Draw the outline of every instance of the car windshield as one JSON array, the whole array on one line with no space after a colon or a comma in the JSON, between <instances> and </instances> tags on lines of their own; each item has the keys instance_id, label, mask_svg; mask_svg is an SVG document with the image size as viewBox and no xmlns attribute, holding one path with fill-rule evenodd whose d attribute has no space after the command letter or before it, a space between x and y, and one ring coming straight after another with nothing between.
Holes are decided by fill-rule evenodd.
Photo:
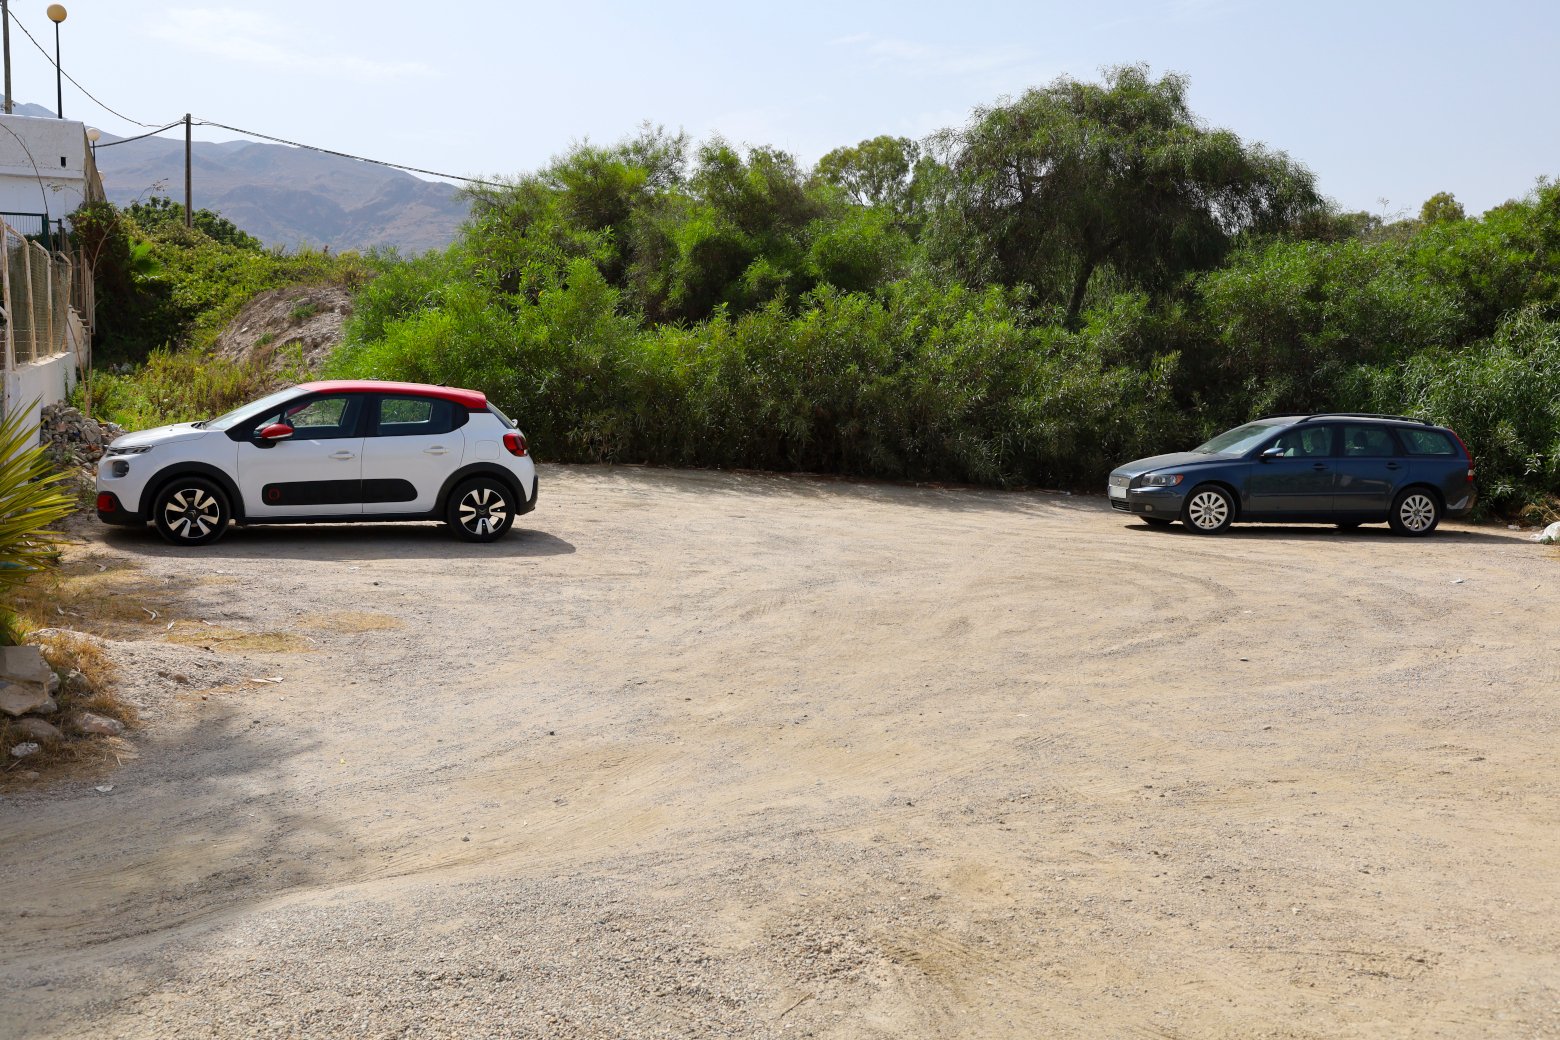
<instances>
[{"instance_id":1,"label":"car windshield","mask_svg":"<svg viewBox=\"0 0 1560 1040\"><path fill-rule=\"evenodd\" d=\"M1252 449L1267 436L1284 424L1278 424L1255 422L1224 432L1194 449L1195 453L1239 455Z\"/></svg>"},{"instance_id":2,"label":"car windshield","mask_svg":"<svg viewBox=\"0 0 1560 1040\"><path fill-rule=\"evenodd\" d=\"M299 390L295 387L274 393L216 418L201 424L202 428L212 430L226 430L248 419L252 419L276 409L290 397L297 396Z\"/></svg>"}]
</instances>

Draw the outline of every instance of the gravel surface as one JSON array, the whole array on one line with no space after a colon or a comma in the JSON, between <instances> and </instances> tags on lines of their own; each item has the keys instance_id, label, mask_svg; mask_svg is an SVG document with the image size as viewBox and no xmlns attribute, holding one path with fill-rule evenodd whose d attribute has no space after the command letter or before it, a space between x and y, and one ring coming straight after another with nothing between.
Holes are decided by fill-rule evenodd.
<instances>
[{"instance_id":1,"label":"gravel surface","mask_svg":"<svg viewBox=\"0 0 1560 1040\"><path fill-rule=\"evenodd\" d=\"M238 529L208 551L178 552L147 534L91 528L79 554L134 566L178 601L168 636L112 643L146 719L134 759L110 774L6 787L0 803L0 885L8 912L0 973L4 1037L1205 1037L1560 1037L1560 783L1555 768L1560 672L1560 559L1511 531L1451 524L1429 541L1315 527L1239 529L1218 540L1140 527L1093 498L867 485L756 475L546 467L540 509L500 544L467 546L433 525Z\"/></svg>"}]
</instances>

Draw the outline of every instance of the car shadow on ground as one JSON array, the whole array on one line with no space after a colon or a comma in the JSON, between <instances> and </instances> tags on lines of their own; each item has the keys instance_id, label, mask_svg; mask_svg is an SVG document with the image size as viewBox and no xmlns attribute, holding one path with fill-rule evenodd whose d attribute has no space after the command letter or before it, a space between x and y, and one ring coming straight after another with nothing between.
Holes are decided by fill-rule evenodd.
<instances>
[{"instance_id":1,"label":"car shadow on ground","mask_svg":"<svg viewBox=\"0 0 1560 1040\"><path fill-rule=\"evenodd\" d=\"M560 556L576 553L574 544L547 533L518 526L494 543L473 543L456 539L443 524L365 523L361 524L233 526L218 543L192 549L170 546L150 528L118 528L109 530L103 537L112 548L135 555L154 557L180 557L195 553L207 559L288 558L307 560L380 560L392 555L455 560Z\"/></svg>"},{"instance_id":2,"label":"car shadow on ground","mask_svg":"<svg viewBox=\"0 0 1560 1040\"><path fill-rule=\"evenodd\" d=\"M1350 530L1324 525L1270 524L1234 526L1217 535L1210 536L1197 534L1179 523L1166 527L1157 527L1126 521L1122 528L1132 533L1145 536L1176 537L1214 542L1227 539L1253 541L1380 542L1385 541L1397 544L1413 544L1416 539L1397 536L1388 526L1363 526ZM1526 540L1517 533L1498 534L1462 527L1441 527L1427 537L1430 542L1460 544L1523 544Z\"/></svg>"}]
</instances>

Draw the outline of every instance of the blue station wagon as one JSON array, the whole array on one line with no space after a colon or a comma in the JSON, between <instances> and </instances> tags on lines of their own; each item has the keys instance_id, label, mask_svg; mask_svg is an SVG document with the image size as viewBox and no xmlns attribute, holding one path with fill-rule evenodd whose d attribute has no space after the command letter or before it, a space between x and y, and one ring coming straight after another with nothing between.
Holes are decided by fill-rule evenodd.
<instances>
[{"instance_id":1,"label":"blue station wagon","mask_svg":"<svg viewBox=\"0 0 1560 1040\"><path fill-rule=\"evenodd\" d=\"M1398 535L1423 536L1432 532L1443 517L1459 517L1470 511L1475 503L1474 463L1461 439L1450 429L1407 417L1352 413L1330 413L1263 418L1226 432L1191 451L1138 460L1119 467L1110 474L1108 492L1112 507L1162 527L1180 519L1192 532L1217 535L1235 522L1325 522L1348 528L1385 521Z\"/></svg>"}]
</instances>

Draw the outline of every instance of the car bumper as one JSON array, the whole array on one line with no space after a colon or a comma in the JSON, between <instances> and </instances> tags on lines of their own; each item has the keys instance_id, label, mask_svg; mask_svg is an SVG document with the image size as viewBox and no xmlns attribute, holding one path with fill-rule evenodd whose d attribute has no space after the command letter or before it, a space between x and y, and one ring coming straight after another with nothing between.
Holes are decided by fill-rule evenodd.
<instances>
[{"instance_id":1,"label":"car bumper","mask_svg":"<svg viewBox=\"0 0 1560 1040\"><path fill-rule=\"evenodd\" d=\"M98 517L103 523L119 526L136 526L144 524L146 520L140 513L126 509L115 493L100 491L97 496L96 507Z\"/></svg>"},{"instance_id":2,"label":"car bumper","mask_svg":"<svg viewBox=\"0 0 1560 1040\"><path fill-rule=\"evenodd\" d=\"M1163 487L1121 488L1111 487L1108 492L1111 506L1115 510L1134 514L1161 517L1172 520L1180 515L1186 492L1178 487Z\"/></svg>"},{"instance_id":3,"label":"car bumper","mask_svg":"<svg viewBox=\"0 0 1560 1040\"><path fill-rule=\"evenodd\" d=\"M1464 517L1472 512L1477 500L1476 492L1470 487L1464 496L1459 499L1453 500L1449 497L1445 515L1449 518L1455 519Z\"/></svg>"}]
</instances>

